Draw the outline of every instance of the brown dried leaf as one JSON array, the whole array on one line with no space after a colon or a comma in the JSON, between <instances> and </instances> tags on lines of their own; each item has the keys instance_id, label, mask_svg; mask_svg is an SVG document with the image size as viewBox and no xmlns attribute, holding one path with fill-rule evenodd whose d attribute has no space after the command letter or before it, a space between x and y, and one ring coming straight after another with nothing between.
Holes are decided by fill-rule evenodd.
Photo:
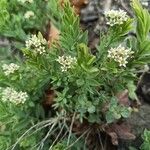
<instances>
[{"instance_id":1,"label":"brown dried leaf","mask_svg":"<svg viewBox=\"0 0 150 150\"><path fill-rule=\"evenodd\" d=\"M130 132L130 128L129 125L128 125L124 123L119 124L115 123L113 124L112 124L108 126L107 126L105 130L107 134L111 137L112 143L112 144L116 145L118 144L118 140L119 138L122 139L128 140L132 140L136 138L135 135Z\"/></svg>"},{"instance_id":2,"label":"brown dried leaf","mask_svg":"<svg viewBox=\"0 0 150 150\"><path fill-rule=\"evenodd\" d=\"M105 103L104 105L103 103L103 106L101 110L103 114L104 113L105 114L109 109L109 103Z\"/></svg>"},{"instance_id":3,"label":"brown dried leaf","mask_svg":"<svg viewBox=\"0 0 150 150\"><path fill-rule=\"evenodd\" d=\"M48 41L49 46L50 48L53 42L57 42L59 40L59 36L60 32L51 22L50 25L50 30L49 32Z\"/></svg>"},{"instance_id":4,"label":"brown dried leaf","mask_svg":"<svg viewBox=\"0 0 150 150\"><path fill-rule=\"evenodd\" d=\"M89 126L89 125L85 120L82 124L77 120L76 120L73 125L72 131L76 133L76 134L80 134L87 130L87 129Z\"/></svg>"},{"instance_id":5,"label":"brown dried leaf","mask_svg":"<svg viewBox=\"0 0 150 150\"><path fill-rule=\"evenodd\" d=\"M74 8L76 14L80 14L81 9L88 4L89 1L87 0L70 0L71 4ZM63 8L64 6L64 0L60 0L60 2L59 2L61 7Z\"/></svg>"},{"instance_id":6,"label":"brown dried leaf","mask_svg":"<svg viewBox=\"0 0 150 150\"><path fill-rule=\"evenodd\" d=\"M55 96L55 92L53 90L50 90L46 91L45 99L43 103L45 106L51 106L53 104Z\"/></svg>"},{"instance_id":7,"label":"brown dried leaf","mask_svg":"<svg viewBox=\"0 0 150 150\"><path fill-rule=\"evenodd\" d=\"M113 145L118 145L118 137L116 133L114 132L110 132L107 134L111 137L111 141Z\"/></svg>"},{"instance_id":8,"label":"brown dried leaf","mask_svg":"<svg viewBox=\"0 0 150 150\"><path fill-rule=\"evenodd\" d=\"M114 126L115 132L116 132L119 138L124 139L131 140L135 139L135 135L131 133L129 125L128 125L124 123L120 124L121 125L115 124Z\"/></svg>"},{"instance_id":9,"label":"brown dried leaf","mask_svg":"<svg viewBox=\"0 0 150 150\"><path fill-rule=\"evenodd\" d=\"M117 94L116 96L118 99L119 104L121 104L125 106L130 106L130 102L128 96L128 90L124 90L124 91Z\"/></svg>"},{"instance_id":10,"label":"brown dried leaf","mask_svg":"<svg viewBox=\"0 0 150 150\"><path fill-rule=\"evenodd\" d=\"M81 9L86 5L87 5L89 1L87 0L71 0L71 3L74 7L76 13L79 14L80 14Z\"/></svg>"}]
</instances>

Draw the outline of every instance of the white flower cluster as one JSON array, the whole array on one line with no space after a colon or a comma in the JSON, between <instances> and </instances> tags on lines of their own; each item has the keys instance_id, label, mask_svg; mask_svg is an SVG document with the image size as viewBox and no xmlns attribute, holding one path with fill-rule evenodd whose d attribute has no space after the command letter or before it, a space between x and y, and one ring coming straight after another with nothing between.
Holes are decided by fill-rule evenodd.
<instances>
[{"instance_id":1,"label":"white flower cluster","mask_svg":"<svg viewBox=\"0 0 150 150\"><path fill-rule=\"evenodd\" d=\"M130 50L132 49L126 49L126 48L121 46L120 44L117 48L111 48L108 52L108 57L112 59L114 59L114 61L119 63L119 67L120 66L126 67L127 62L128 63L127 59L130 57L132 57L132 55L134 52Z\"/></svg>"},{"instance_id":2,"label":"white flower cluster","mask_svg":"<svg viewBox=\"0 0 150 150\"><path fill-rule=\"evenodd\" d=\"M34 12L32 11L28 11L24 14L24 18L27 19L28 19L35 16Z\"/></svg>"},{"instance_id":3,"label":"white flower cluster","mask_svg":"<svg viewBox=\"0 0 150 150\"><path fill-rule=\"evenodd\" d=\"M7 76L13 73L19 69L21 67L16 64L12 63L8 64L10 65L4 64L3 63L2 68L3 70L5 75Z\"/></svg>"},{"instance_id":4,"label":"white flower cluster","mask_svg":"<svg viewBox=\"0 0 150 150\"><path fill-rule=\"evenodd\" d=\"M68 69L72 68L75 63L76 65L77 60L74 56L73 58L70 56L66 56L62 55L64 56L58 56L60 57L56 60L62 65L61 68L62 72L66 72Z\"/></svg>"},{"instance_id":5,"label":"white flower cluster","mask_svg":"<svg viewBox=\"0 0 150 150\"><path fill-rule=\"evenodd\" d=\"M34 0L18 0L18 2L20 2L24 4L24 3L28 2L29 3L33 3Z\"/></svg>"},{"instance_id":6,"label":"white flower cluster","mask_svg":"<svg viewBox=\"0 0 150 150\"><path fill-rule=\"evenodd\" d=\"M105 15L107 20L107 24L111 26L118 25L120 25L127 21L129 18L129 17L125 11L120 9L118 10L111 10L106 12Z\"/></svg>"},{"instance_id":7,"label":"white flower cluster","mask_svg":"<svg viewBox=\"0 0 150 150\"><path fill-rule=\"evenodd\" d=\"M31 35L31 36L26 42L26 48L30 49L34 49L35 52L41 54L45 53L46 51L45 47L47 42L46 41L44 38L39 38L35 35Z\"/></svg>"},{"instance_id":8,"label":"white flower cluster","mask_svg":"<svg viewBox=\"0 0 150 150\"><path fill-rule=\"evenodd\" d=\"M20 92L15 91L13 88L8 87L2 90L2 101L4 102L8 102L8 101L17 105L20 104L24 104L28 97L27 93L25 92L20 91Z\"/></svg>"}]
</instances>

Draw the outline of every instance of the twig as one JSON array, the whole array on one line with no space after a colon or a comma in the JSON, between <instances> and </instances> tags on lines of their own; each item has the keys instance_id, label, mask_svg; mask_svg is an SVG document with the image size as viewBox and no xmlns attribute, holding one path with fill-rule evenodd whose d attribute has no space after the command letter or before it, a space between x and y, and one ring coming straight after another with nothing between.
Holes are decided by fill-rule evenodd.
<instances>
[{"instance_id":1,"label":"twig","mask_svg":"<svg viewBox=\"0 0 150 150\"><path fill-rule=\"evenodd\" d=\"M61 138L60 141L67 135L68 131L67 130Z\"/></svg>"},{"instance_id":2,"label":"twig","mask_svg":"<svg viewBox=\"0 0 150 150\"><path fill-rule=\"evenodd\" d=\"M75 118L75 114L77 113L74 113L72 119L72 121L70 127L69 133L68 137L67 146L69 145L71 135L74 122Z\"/></svg>"},{"instance_id":3,"label":"twig","mask_svg":"<svg viewBox=\"0 0 150 150\"><path fill-rule=\"evenodd\" d=\"M107 147L107 143L106 145L107 141L107 136L105 136L104 149L108 148Z\"/></svg>"},{"instance_id":4,"label":"twig","mask_svg":"<svg viewBox=\"0 0 150 150\"><path fill-rule=\"evenodd\" d=\"M85 145L88 143L87 140L91 132L90 130L85 139L84 149L85 149Z\"/></svg>"},{"instance_id":5,"label":"twig","mask_svg":"<svg viewBox=\"0 0 150 150\"><path fill-rule=\"evenodd\" d=\"M40 145L41 142L38 142L37 144L33 146L31 150L35 150L35 148L39 145ZM54 132L59 128L55 128L52 133L56 133Z\"/></svg>"},{"instance_id":6,"label":"twig","mask_svg":"<svg viewBox=\"0 0 150 150\"><path fill-rule=\"evenodd\" d=\"M100 143L102 150L105 150L101 139L100 130L97 129L98 133L98 135Z\"/></svg>"},{"instance_id":7,"label":"twig","mask_svg":"<svg viewBox=\"0 0 150 150\"><path fill-rule=\"evenodd\" d=\"M56 121L49 130L46 135L42 140L40 145L39 146L37 150L39 150L43 148L44 144L44 143L48 137L49 137L50 133L57 123Z\"/></svg>"},{"instance_id":8,"label":"twig","mask_svg":"<svg viewBox=\"0 0 150 150\"><path fill-rule=\"evenodd\" d=\"M89 131L89 129L87 130L74 142L68 146L65 150L68 150L69 149L77 142Z\"/></svg>"},{"instance_id":9,"label":"twig","mask_svg":"<svg viewBox=\"0 0 150 150\"><path fill-rule=\"evenodd\" d=\"M54 141L51 145L49 149L50 150L54 147L53 146L60 136L64 128L65 124L65 121L60 131Z\"/></svg>"},{"instance_id":10,"label":"twig","mask_svg":"<svg viewBox=\"0 0 150 150\"><path fill-rule=\"evenodd\" d=\"M40 130L42 130L42 129L47 127L54 123L55 122L50 122L52 123L49 123L35 130L35 131L28 135L29 136L33 135L35 133Z\"/></svg>"},{"instance_id":11,"label":"twig","mask_svg":"<svg viewBox=\"0 0 150 150\"><path fill-rule=\"evenodd\" d=\"M10 150L14 150L14 149L19 142L23 139L25 135L29 133L31 130L40 125L46 124L47 126L48 125L52 123L53 122L58 120L58 118L56 119L57 118L53 118L45 121L43 121L35 125L30 128L21 136L20 137L12 147L12 149ZM48 124L47 124L45 123L49 123ZM9 149L8 147L7 150ZM52 122L50 123L48 122Z\"/></svg>"}]
</instances>

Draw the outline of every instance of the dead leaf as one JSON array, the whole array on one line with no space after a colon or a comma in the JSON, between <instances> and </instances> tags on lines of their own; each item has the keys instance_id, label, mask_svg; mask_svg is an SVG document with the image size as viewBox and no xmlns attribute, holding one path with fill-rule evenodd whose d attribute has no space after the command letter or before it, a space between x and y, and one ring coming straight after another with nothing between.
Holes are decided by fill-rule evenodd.
<instances>
[{"instance_id":1,"label":"dead leaf","mask_svg":"<svg viewBox=\"0 0 150 150\"><path fill-rule=\"evenodd\" d=\"M74 9L76 14L80 14L82 8L87 5L89 1L87 0L70 0L70 2ZM64 0L60 0L60 2L59 2L61 7L63 8L64 6Z\"/></svg>"},{"instance_id":2,"label":"dead leaf","mask_svg":"<svg viewBox=\"0 0 150 150\"><path fill-rule=\"evenodd\" d=\"M119 104L126 106L130 106L130 102L128 96L128 90L124 90L124 91L118 93L116 96L118 99Z\"/></svg>"},{"instance_id":3,"label":"dead leaf","mask_svg":"<svg viewBox=\"0 0 150 150\"><path fill-rule=\"evenodd\" d=\"M125 123L120 123L122 124L116 123L112 124L111 124L105 128L105 132L111 137L112 143L112 144L117 145L118 145L118 139L130 140L134 140L136 138L134 134L132 134L130 130L131 130L129 125Z\"/></svg>"},{"instance_id":4,"label":"dead leaf","mask_svg":"<svg viewBox=\"0 0 150 150\"><path fill-rule=\"evenodd\" d=\"M129 125L125 123L121 123L123 124L114 124L114 128L119 138L124 139L130 140L135 139L135 135L131 133L131 130Z\"/></svg>"},{"instance_id":5,"label":"dead leaf","mask_svg":"<svg viewBox=\"0 0 150 150\"><path fill-rule=\"evenodd\" d=\"M87 130L89 126L89 125L88 123L85 119L83 123L79 123L81 122L78 120L76 120L73 125L72 131L76 133L77 134L81 134Z\"/></svg>"},{"instance_id":6,"label":"dead leaf","mask_svg":"<svg viewBox=\"0 0 150 150\"><path fill-rule=\"evenodd\" d=\"M116 95L116 96L118 99L119 104L124 105L122 106L132 107L134 109L135 108L139 109L141 105L140 101L138 100L134 100L130 101L128 93L128 90L125 90L121 92Z\"/></svg>"},{"instance_id":7,"label":"dead leaf","mask_svg":"<svg viewBox=\"0 0 150 150\"><path fill-rule=\"evenodd\" d=\"M50 89L51 90L46 91L45 98L44 102L42 103L46 106L51 106L53 104L55 96L55 92L54 91Z\"/></svg>"},{"instance_id":8,"label":"dead leaf","mask_svg":"<svg viewBox=\"0 0 150 150\"><path fill-rule=\"evenodd\" d=\"M108 134L111 138L112 144L114 145L118 145L118 137L116 133L114 132L109 132Z\"/></svg>"},{"instance_id":9,"label":"dead leaf","mask_svg":"<svg viewBox=\"0 0 150 150\"><path fill-rule=\"evenodd\" d=\"M50 48L52 44L52 43L57 42L59 40L59 36L60 32L51 22L50 24L50 28L48 38L48 44Z\"/></svg>"},{"instance_id":10,"label":"dead leaf","mask_svg":"<svg viewBox=\"0 0 150 150\"><path fill-rule=\"evenodd\" d=\"M104 115L109 109L109 103L108 102L104 104L101 110Z\"/></svg>"},{"instance_id":11,"label":"dead leaf","mask_svg":"<svg viewBox=\"0 0 150 150\"><path fill-rule=\"evenodd\" d=\"M76 13L79 14L80 14L82 8L87 5L89 1L87 0L71 0L71 3L74 7Z\"/></svg>"}]
</instances>

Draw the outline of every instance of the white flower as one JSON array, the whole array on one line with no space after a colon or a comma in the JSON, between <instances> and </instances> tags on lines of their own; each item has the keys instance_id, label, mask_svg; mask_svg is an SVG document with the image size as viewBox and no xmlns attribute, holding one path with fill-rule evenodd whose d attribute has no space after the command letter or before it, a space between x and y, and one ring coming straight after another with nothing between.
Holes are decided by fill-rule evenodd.
<instances>
[{"instance_id":1,"label":"white flower","mask_svg":"<svg viewBox=\"0 0 150 150\"><path fill-rule=\"evenodd\" d=\"M2 90L2 101L5 102L10 102L16 104L16 105L25 103L26 99L27 101L28 96L26 92L21 92L23 91L18 92L13 89L13 88L8 87Z\"/></svg>"},{"instance_id":2,"label":"white flower","mask_svg":"<svg viewBox=\"0 0 150 150\"><path fill-rule=\"evenodd\" d=\"M127 21L129 18L129 17L125 11L120 9L118 10L112 10L105 12L105 15L107 20L107 24L111 26L118 25L120 25Z\"/></svg>"},{"instance_id":3,"label":"white flower","mask_svg":"<svg viewBox=\"0 0 150 150\"><path fill-rule=\"evenodd\" d=\"M3 70L5 75L7 76L13 73L19 69L21 67L16 64L12 63L8 64L10 65L4 64L3 63L2 68Z\"/></svg>"},{"instance_id":4,"label":"white flower","mask_svg":"<svg viewBox=\"0 0 150 150\"><path fill-rule=\"evenodd\" d=\"M47 43L45 39L43 38L39 38L35 35L31 35L31 36L26 42L26 48L31 49L35 50L33 51L40 54L42 54L46 52L46 51L45 47Z\"/></svg>"},{"instance_id":5,"label":"white flower","mask_svg":"<svg viewBox=\"0 0 150 150\"><path fill-rule=\"evenodd\" d=\"M149 2L147 1L143 1L141 2L142 4L143 5L147 7L149 6Z\"/></svg>"},{"instance_id":6,"label":"white flower","mask_svg":"<svg viewBox=\"0 0 150 150\"><path fill-rule=\"evenodd\" d=\"M35 15L33 11L27 11L24 15L25 20L26 19L29 19L30 17L34 17Z\"/></svg>"},{"instance_id":7,"label":"white flower","mask_svg":"<svg viewBox=\"0 0 150 150\"><path fill-rule=\"evenodd\" d=\"M61 68L62 72L66 72L68 69L72 68L75 63L76 65L77 60L74 56L73 58L70 56L66 56L62 55L64 56L59 56L57 60L55 61L57 61L61 64Z\"/></svg>"},{"instance_id":8,"label":"white flower","mask_svg":"<svg viewBox=\"0 0 150 150\"><path fill-rule=\"evenodd\" d=\"M126 67L127 62L128 63L127 59L130 57L133 57L131 56L134 52L130 50L132 49L126 49L126 48L121 46L120 44L117 48L111 48L108 52L108 58L110 58L114 60L114 61L119 63L119 67L120 66Z\"/></svg>"}]
</instances>

